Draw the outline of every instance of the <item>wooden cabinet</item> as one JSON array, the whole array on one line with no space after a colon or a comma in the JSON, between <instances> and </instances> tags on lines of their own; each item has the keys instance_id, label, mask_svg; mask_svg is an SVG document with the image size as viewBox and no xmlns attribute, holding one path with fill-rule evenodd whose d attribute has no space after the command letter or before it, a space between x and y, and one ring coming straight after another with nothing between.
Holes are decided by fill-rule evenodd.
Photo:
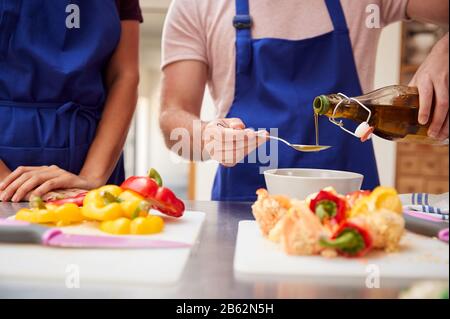
<instances>
[{"instance_id":1,"label":"wooden cabinet","mask_svg":"<svg viewBox=\"0 0 450 319\"><path fill-rule=\"evenodd\" d=\"M449 170L448 166L449 160L449 151L448 147L436 147L425 145L403 144L399 144L397 154L397 178L396 182L399 192L403 193L424 192L436 194L448 192L449 188Z\"/></svg>"},{"instance_id":2,"label":"wooden cabinet","mask_svg":"<svg viewBox=\"0 0 450 319\"><path fill-rule=\"evenodd\" d=\"M396 183L396 187L400 193L424 192L437 194L449 191L449 148L447 147L399 143L397 148ZM419 66L434 44L439 39L448 31L432 25L413 22L414 23L404 23L403 27L402 60L400 80L402 84L407 85L413 77Z\"/></svg>"}]
</instances>

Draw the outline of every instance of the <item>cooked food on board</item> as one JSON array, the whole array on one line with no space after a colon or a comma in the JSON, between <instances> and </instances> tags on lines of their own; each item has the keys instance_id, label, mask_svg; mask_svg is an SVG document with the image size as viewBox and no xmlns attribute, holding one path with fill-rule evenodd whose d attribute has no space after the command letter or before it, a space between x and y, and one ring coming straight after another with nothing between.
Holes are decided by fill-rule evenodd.
<instances>
[{"instance_id":1,"label":"cooked food on board","mask_svg":"<svg viewBox=\"0 0 450 319\"><path fill-rule=\"evenodd\" d=\"M327 188L309 196L305 200L292 199L282 196L269 194L265 189L257 190L258 199L252 206L252 211L264 237L279 244L288 255L321 255L325 257L334 257L338 256L351 257L361 257L373 250L382 249L389 253L397 250L405 229L405 223L402 213L402 205L399 197L395 189L384 187L378 187L373 192L367 191L360 191L345 195L339 194L332 188Z\"/></svg>"}]
</instances>

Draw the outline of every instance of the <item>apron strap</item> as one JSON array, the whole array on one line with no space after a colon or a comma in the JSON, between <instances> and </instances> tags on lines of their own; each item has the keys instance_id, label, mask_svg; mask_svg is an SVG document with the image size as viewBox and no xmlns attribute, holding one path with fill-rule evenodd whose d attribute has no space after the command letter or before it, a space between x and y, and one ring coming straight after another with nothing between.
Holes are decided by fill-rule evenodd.
<instances>
[{"instance_id":1,"label":"apron strap","mask_svg":"<svg viewBox=\"0 0 450 319\"><path fill-rule=\"evenodd\" d=\"M233 25L236 29L236 68L238 74L247 73L251 64L252 56L252 40L251 29L253 24L252 22L252 18L250 15L249 4L249 0L236 0L236 15L233 20Z\"/></svg>"},{"instance_id":2,"label":"apron strap","mask_svg":"<svg viewBox=\"0 0 450 319\"><path fill-rule=\"evenodd\" d=\"M345 15L341 5L341 1L339 0L325 0L328 10L331 19L334 27L335 32L336 31L341 31L346 32L348 31L348 27L346 21Z\"/></svg>"}]
</instances>

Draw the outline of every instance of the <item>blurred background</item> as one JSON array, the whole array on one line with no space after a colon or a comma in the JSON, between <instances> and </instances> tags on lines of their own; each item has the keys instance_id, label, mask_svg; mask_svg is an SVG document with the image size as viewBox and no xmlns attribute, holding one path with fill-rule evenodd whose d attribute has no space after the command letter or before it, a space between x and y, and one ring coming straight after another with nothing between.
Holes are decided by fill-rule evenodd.
<instances>
[{"instance_id":1,"label":"blurred background","mask_svg":"<svg viewBox=\"0 0 450 319\"><path fill-rule=\"evenodd\" d=\"M217 165L211 162L203 163L192 163L179 159L166 148L158 125L159 108L161 46L161 38L164 20L171 0L140 0L145 21L141 28L141 79L137 110L125 149L126 176L134 174L145 174L150 167L156 167L165 179L165 183L184 199L208 200ZM375 146L382 185L397 187L401 193L421 192L438 193L448 192L448 173L449 159L448 147L437 147L397 144L375 138ZM436 41L447 31L434 26L417 23L397 23L383 30L378 52L375 84L376 88L398 83L407 84ZM202 117L205 121L214 117L212 102L207 92L205 97Z\"/></svg>"}]
</instances>

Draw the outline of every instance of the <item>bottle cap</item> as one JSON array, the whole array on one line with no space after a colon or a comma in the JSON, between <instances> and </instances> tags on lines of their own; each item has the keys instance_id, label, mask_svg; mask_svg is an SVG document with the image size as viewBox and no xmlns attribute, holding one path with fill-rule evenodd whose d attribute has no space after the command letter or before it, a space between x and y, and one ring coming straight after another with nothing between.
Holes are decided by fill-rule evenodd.
<instances>
[{"instance_id":1,"label":"bottle cap","mask_svg":"<svg viewBox=\"0 0 450 319\"><path fill-rule=\"evenodd\" d=\"M355 136L361 139L362 142L364 142L370 139L371 139L372 135L374 131L374 128L370 126L367 122L363 122L356 128L355 132Z\"/></svg>"}]
</instances>

